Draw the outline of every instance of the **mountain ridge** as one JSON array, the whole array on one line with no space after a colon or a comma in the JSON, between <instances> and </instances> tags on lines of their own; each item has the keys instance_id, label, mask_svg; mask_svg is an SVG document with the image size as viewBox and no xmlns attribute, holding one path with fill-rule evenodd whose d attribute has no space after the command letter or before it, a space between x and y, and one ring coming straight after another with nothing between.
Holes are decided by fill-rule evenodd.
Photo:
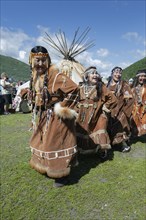
<instances>
[{"instance_id":1,"label":"mountain ridge","mask_svg":"<svg viewBox=\"0 0 146 220\"><path fill-rule=\"evenodd\" d=\"M20 81L18 80L26 81L30 80L31 75L30 70L30 66L27 64L23 62L9 56L0 55L1 70L1 74L2 72L6 72L7 73L9 77L11 77L13 81ZM124 69L123 70L122 78L126 80L131 79L129 78L134 78L138 70L142 69L146 69L146 57L142 58L144 59L139 60L136 62L132 64Z\"/></svg>"}]
</instances>

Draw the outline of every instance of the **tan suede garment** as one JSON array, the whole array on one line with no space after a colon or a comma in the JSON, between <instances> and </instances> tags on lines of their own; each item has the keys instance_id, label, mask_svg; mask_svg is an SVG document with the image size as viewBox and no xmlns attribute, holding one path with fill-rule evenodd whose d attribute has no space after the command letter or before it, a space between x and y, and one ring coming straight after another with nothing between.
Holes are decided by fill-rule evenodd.
<instances>
[{"instance_id":1,"label":"tan suede garment","mask_svg":"<svg viewBox=\"0 0 146 220\"><path fill-rule=\"evenodd\" d=\"M116 106L117 102L117 100L115 96L108 90L104 84L102 84L102 91L101 96L98 101L96 101L97 95L97 91L96 86L89 87L88 96L87 98L85 89L86 91L85 85L80 86L79 97L79 102L77 106L77 110L79 114L79 116L77 122L77 140L78 146L81 152L81 153L85 154L92 153L96 153L98 144L102 150L109 149L111 148L110 144L110 140L107 132L108 114L107 112L107 114L103 111L103 107L104 105L109 112Z\"/></svg>"},{"instance_id":2,"label":"tan suede garment","mask_svg":"<svg viewBox=\"0 0 146 220\"><path fill-rule=\"evenodd\" d=\"M77 85L65 75L57 72L59 71L53 67L50 67L48 74L48 89L50 96L47 109L41 112L41 117L38 111L39 121L36 128L34 131L30 141L30 145L32 152L32 157L30 161L31 166L39 172L47 175L52 178L58 178L69 175L70 171L71 165L76 155L77 151L76 141L75 126L75 118L63 119L54 113L54 103L60 102L62 107L67 107L72 109L74 104L75 104L74 100L74 96L77 92Z\"/></svg>"},{"instance_id":3,"label":"tan suede garment","mask_svg":"<svg viewBox=\"0 0 146 220\"><path fill-rule=\"evenodd\" d=\"M130 118L131 118L134 101L134 100L131 89L129 85L126 81L121 81L119 85L119 88L116 94L115 93L116 87L117 86L109 86L108 88L113 92L116 96L118 100L118 104L117 104L116 108L113 109L111 113L111 117L110 117L108 130L110 134L110 138L113 145L122 143L124 141L128 140L130 135Z\"/></svg>"}]
</instances>

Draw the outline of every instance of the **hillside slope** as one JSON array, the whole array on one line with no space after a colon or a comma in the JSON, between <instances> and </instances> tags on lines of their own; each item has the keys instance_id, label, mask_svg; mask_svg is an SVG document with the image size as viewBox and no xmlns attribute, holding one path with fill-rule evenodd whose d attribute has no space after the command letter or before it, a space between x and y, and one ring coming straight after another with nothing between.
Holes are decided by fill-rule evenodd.
<instances>
[{"instance_id":1,"label":"hillside slope","mask_svg":"<svg viewBox=\"0 0 146 220\"><path fill-rule=\"evenodd\" d=\"M1 74L2 72L6 72L10 78L11 78L15 81L20 81L18 80L27 81L30 79L30 69L29 65L28 65L25 63L11 57L0 55L1 70Z\"/></svg>"},{"instance_id":2,"label":"hillside slope","mask_svg":"<svg viewBox=\"0 0 146 220\"><path fill-rule=\"evenodd\" d=\"M1 74L3 72L7 72L9 76L10 77L16 81L20 80L24 81L28 81L30 78L30 66L25 63L11 57L0 55L1 70ZM123 79L127 80L131 78L135 77L137 71L141 69L146 69L146 57L134 63L128 67L124 69L123 70Z\"/></svg>"},{"instance_id":3,"label":"hillside slope","mask_svg":"<svg viewBox=\"0 0 146 220\"><path fill-rule=\"evenodd\" d=\"M144 58L134 63L128 67L123 70L123 79L127 79L125 80L132 78L134 78L138 70L145 69L146 69L146 57L144 57Z\"/></svg>"}]
</instances>

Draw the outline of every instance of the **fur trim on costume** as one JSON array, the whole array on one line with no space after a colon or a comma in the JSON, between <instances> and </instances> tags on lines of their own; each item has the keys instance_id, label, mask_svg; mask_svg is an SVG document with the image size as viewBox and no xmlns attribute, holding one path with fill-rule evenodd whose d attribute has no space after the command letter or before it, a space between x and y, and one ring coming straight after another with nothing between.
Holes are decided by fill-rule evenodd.
<instances>
[{"instance_id":1,"label":"fur trim on costume","mask_svg":"<svg viewBox=\"0 0 146 220\"><path fill-rule=\"evenodd\" d=\"M111 149L111 145L109 144L100 144L101 151L102 150L107 150Z\"/></svg>"},{"instance_id":2,"label":"fur trim on costume","mask_svg":"<svg viewBox=\"0 0 146 220\"><path fill-rule=\"evenodd\" d=\"M31 158L30 163L29 161L31 168L32 168L36 170L37 171L42 174L46 174L47 170L46 171L46 167L44 167L41 163L37 163L36 160L35 162L33 158Z\"/></svg>"},{"instance_id":3,"label":"fur trim on costume","mask_svg":"<svg viewBox=\"0 0 146 220\"><path fill-rule=\"evenodd\" d=\"M107 113L110 113L110 111L105 105L105 103L102 108L103 111Z\"/></svg>"},{"instance_id":4,"label":"fur trim on costume","mask_svg":"<svg viewBox=\"0 0 146 220\"><path fill-rule=\"evenodd\" d=\"M54 111L57 116L63 119L72 119L77 118L78 115L75 110L73 110L67 107L62 107L60 103L56 103L54 106Z\"/></svg>"},{"instance_id":5,"label":"fur trim on costume","mask_svg":"<svg viewBox=\"0 0 146 220\"><path fill-rule=\"evenodd\" d=\"M52 178L60 178L66 176L68 176L70 173L70 167L67 167L61 170L56 171L56 170L49 169L49 167L45 166L41 163L39 162L37 158L32 157L29 163L30 163L31 168L35 169L38 172L42 174L46 174L48 176Z\"/></svg>"}]
</instances>

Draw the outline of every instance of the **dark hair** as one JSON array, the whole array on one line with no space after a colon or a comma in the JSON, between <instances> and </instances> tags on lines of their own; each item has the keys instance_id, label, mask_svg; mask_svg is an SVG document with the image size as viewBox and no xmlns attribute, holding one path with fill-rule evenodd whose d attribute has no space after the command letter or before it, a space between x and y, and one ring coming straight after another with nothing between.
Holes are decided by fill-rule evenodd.
<instances>
[{"instance_id":1,"label":"dark hair","mask_svg":"<svg viewBox=\"0 0 146 220\"><path fill-rule=\"evenodd\" d=\"M42 53L46 55L48 57L48 61L51 65L51 59L49 54L46 48L42 46L36 46L31 49L31 53L38 55L36 54L41 53ZM29 62L30 64L30 69L32 72L31 61L31 57Z\"/></svg>"},{"instance_id":2,"label":"dark hair","mask_svg":"<svg viewBox=\"0 0 146 220\"><path fill-rule=\"evenodd\" d=\"M146 75L146 69L141 69L143 70L138 70L136 74L136 75L140 73L145 73Z\"/></svg>"},{"instance_id":3,"label":"dark hair","mask_svg":"<svg viewBox=\"0 0 146 220\"><path fill-rule=\"evenodd\" d=\"M86 72L90 70L91 69L96 69L96 67L95 66L91 66L85 69L87 70L83 71Z\"/></svg>"},{"instance_id":4,"label":"dark hair","mask_svg":"<svg viewBox=\"0 0 146 220\"><path fill-rule=\"evenodd\" d=\"M91 66L86 69L85 70L83 74L83 82L86 83L87 83L88 74L90 73L90 70L92 70L92 72L96 72L99 76L100 78L100 74L97 72L97 68L95 66Z\"/></svg>"},{"instance_id":5,"label":"dark hair","mask_svg":"<svg viewBox=\"0 0 146 220\"><path fill-rule=\"evenodd\" d=\"M123 70L121 67L117 66L115 67L111 70L111 74L112 73L117 69L120 69L122 72Z\"/></svg>"},{"instance_id":6,"label":"dark hair","mask_svg":"<svg viewBox=\"0 0 146 220\"><path fill-rule=\"evenodd\" d=\"M31 49L32 54L33 53L38 53L40 52L44 53L48 53L47 49L45 47L41 46L35 46L35 47Z\"/></svg>"},{"instance_id":7,"label":"dark hair","mask_svg":"<svg viewBox=\"0 0 146 220\"><path fill-rule=\"evenodd\" d=\"M97 95L94 99L94 101L99 101L100 97L101 99L102 93L103 83L101 79L102 78L100 78L97 83L96 87L97 93Z\"/></svg>"},{"instance_id":8,"label":"dark hair","mask_svg":"<svg viewBox=\"0 0 146 220\"><path fill-rule=\"evenodd\" d=\"M44 102L45 108L45 109L47 108L47 104L50 97L50 95L47 88L48 84L48 80L47 75L48 77L48 71L46 71L43 84L42 97ZM36 53L41 53L46 54L47 57L49 62L49 66L51 63L51 59L48 52L46 48L42 46L36 46L31 49L31 53L38 54ZM34 101L36 94L33 83L33 76L32 74L30 81L30 87L31 93L31 97L30 97L32 101ZM32 68L31 64L30 67L31 72L33 71Z\"/></svg>"}]
</instances>

